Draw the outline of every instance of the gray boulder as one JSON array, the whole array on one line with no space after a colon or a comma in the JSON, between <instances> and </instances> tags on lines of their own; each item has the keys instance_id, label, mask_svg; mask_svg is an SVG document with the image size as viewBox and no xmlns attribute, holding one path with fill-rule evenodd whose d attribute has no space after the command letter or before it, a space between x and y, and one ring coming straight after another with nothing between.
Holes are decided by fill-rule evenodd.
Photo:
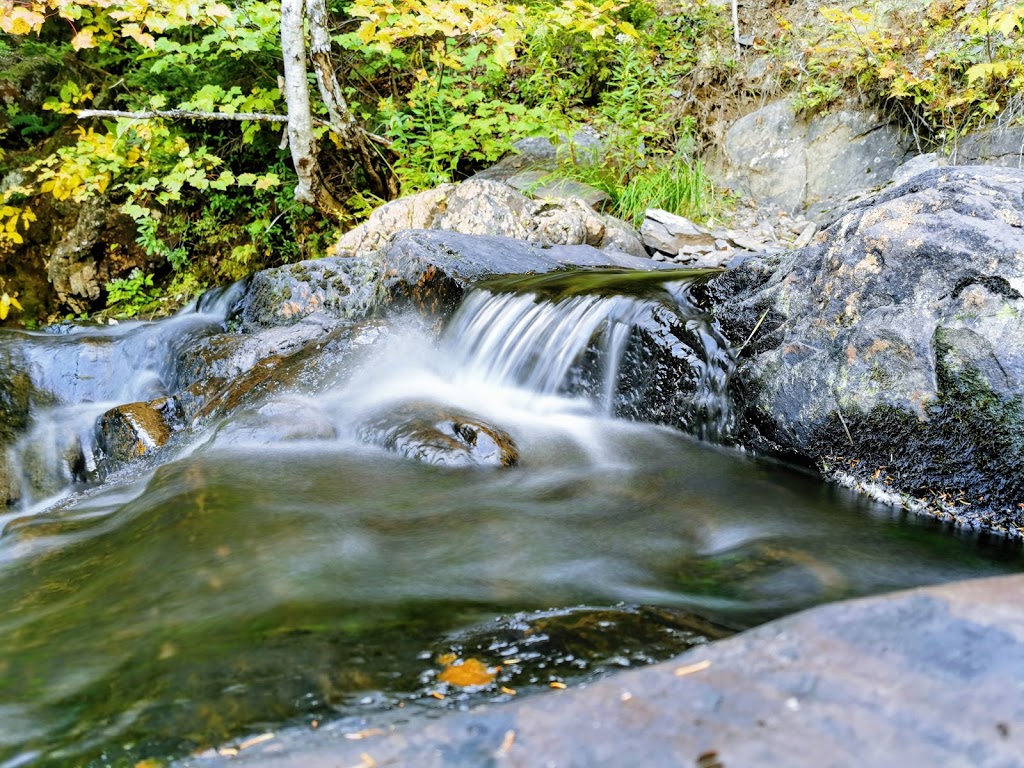
<instances>
[{"instance_id":1,"label":"gray boulder","mask_svg":"<svg viewBox=\"0 0 1024 768\"><path fill-rule=\"evenodd\" d=\"M699 293L735 346L743 345L732 388L741 409L740 440L757 448L812 463L830 475L965 525L985 527L1020 536L1024 529L1024 363L1024 170L951 167L931 170L857 208L815 237L810 246L777 259L753 259L732 273L712 280Z\"/></svg>"},{"instance_id":2,"label":"gray boulder","mask_svg":"<svg viewBox=\"0 0 1024 768\"><path fill-rule=\"evenodd\" d=\"M354 255L373 251L381 247L396 233L411 229L435 229L468 234L501 236L524 240L541 245L589 245L599 248L618 251L641 257L647 254L628 224L596 212L580 198L546 199L533 200L501 182L483 179L471 179L459 184L448 184L388 203L375 211L367 221L342 236L334 248L337 255Z\"/></svg>"},{"instance_id":3,"label":"gray boulder","mask_svg":"<svg viewBox=\"0 0 1024 768\"><path fill-rule=\"evenodd\" d=\"M759 204L771 204L790 211L805 210L823 201L837 199L854 192L887 182L909 150L909 142L895 127L875 113L845 109L814 117L807 121L800 119L788 101L777 101L737 120L726 133L722 154L708 166L719 182L755 199Z\"/></svg>"},{"instance_id":4,"label":"gray boulder","mask_svg":"<svg viewBox=\"0 0 1024 768\"><path fill-rule=\"evenodd\" d=\"M1024 167L1024 125L1013 125L977 132L961 139L953 155L957 163L967 165L975 165L979 164L1018 168Z\"/></svg>"}]
</instances>

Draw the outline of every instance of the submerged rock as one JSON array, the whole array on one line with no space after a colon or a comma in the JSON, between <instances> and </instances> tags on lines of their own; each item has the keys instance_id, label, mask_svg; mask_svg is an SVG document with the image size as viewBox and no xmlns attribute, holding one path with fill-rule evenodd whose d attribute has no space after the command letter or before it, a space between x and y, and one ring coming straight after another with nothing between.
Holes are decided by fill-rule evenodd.
<instances>
[{"instance_id":1,"label":"submerged rock","mask_svg":"<svg viewBox=\"0 0 1024 768\"><path fill-rule=\"evenodd\" d=\"M741 407L741 437L750 446L817 464L830 475L931 510L961 524L1024 534L1024 185L1024 170L951 167L931 170L853 210L815 238L810 246L779 259L756 259L708 283L701 293L741 355L732 389Z\"/></svg>"},{"instance_id":2,"label":"submerged rock","mask_svg":"<svg viewBox=\"0 0 1024 768\"><path fill-rule=\"evenodd\" d=\"M272 740L241 752L186 759L180 766L294 768L315 765L356 765L369 756L379 765L414 765L426 768L472 768L483 765L536 766L558 755L558 766L774 766L957 765L990 767L1018 765L1024 750L1024 663L1024 578L1015 576L971 581L822 606L692 650L669 661L564 690L375 729L343 723L334 728L282 730Z\"/></svg>"},{"instance_id":3,"label":"submerged rock","mask_svg":"<svg viewBox=\"0 0 1024 768\"><path fill-rule=\"evenodd\" d=\"M359 431L363 439L423 463L453 467L472 466L515 466L519 460L519 451L511 436L474 416L427 403L415 403L398 407L367 422Z\"/></svg>"}]
</instances>

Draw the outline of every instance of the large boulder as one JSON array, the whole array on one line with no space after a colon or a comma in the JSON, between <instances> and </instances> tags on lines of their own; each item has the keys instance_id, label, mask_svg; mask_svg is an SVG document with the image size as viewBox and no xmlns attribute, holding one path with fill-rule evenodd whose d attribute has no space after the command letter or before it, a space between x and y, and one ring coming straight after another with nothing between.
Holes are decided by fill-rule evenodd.
<instances>
[{"instance_id":1,"label":"large boulder","mask_svg":"<svg viewBox=\"0 0 1024 768\"><path fill-rule=\"evenodd\" d=\"M468 234L501 236L523 240L542 245L587 245L642 257L647 254L632 229L626 223L596 212L580 198L532 200L506 184L486 179L471 179L459 184L448 184L388 203L374 212L367 221L342 236L334 248L337 255L354 255L379 249L396 233L410 229L434 229Z\"/></svg>"},{"instance_id":2,"label":"large boulder","mask_svg":"<svg viewBox=\"0 0 1024 768\"><path fill-rule=\"evenodd\" d=\"M757 448L812 463L831 475L910 505L919 505L963 525L988 527L1020 536L1024 528L1024 170L952 167L931 170L851 211L804 248L779 259L755 259L699 290L741 356L731 387L741 409L741 440Z\"/></svg>"},{"instance_id":3,"label":"large boulder","mask_svg":"<svg viewBox=\"0 0 1024 768\"><path fill-rule=\"evenodd\" d=\"M887 182L910 149L909 140L892 124L875 113L852 109L842 109L805 120L800 118L787 100L772 103L737 120L726 133L722 153L708 166L717 180L764 204L771 204L790 211L805 210L821 202L840 198L850 193Z\"/></svg>"},{"instance_id":4,"label":"large boulder","mask_svg":"<svg viewBox=\"0 0 1024 768\"><path fill-rule=\"evenodd\" d=\"M463 234L444 231L410 230L397 233L375 251L350 257L333 257L301 262L256 274L239 306L238 324L243 331L294 324L317 312L346 322L364 319L390 305L413 306L428 316L437 317L453 309L472 282L495 275L541 273L568 267L613 267L649 270L660 268L658 262L583 245L546 247L505 237Z\"/></svg>"}]
</instances>

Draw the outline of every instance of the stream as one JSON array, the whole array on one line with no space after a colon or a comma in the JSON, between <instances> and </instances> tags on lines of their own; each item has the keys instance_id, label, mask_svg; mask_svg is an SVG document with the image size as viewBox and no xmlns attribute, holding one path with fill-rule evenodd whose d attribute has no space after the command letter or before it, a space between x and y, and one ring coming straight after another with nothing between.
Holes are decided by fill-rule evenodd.
<instances>
[{"instance_id":1,"label":"stream","mask_svg":"<svg viewBox=\"0 0 1024 768\"><path fill-rule=\"evenodd\" d=\"M500 282L471 292L439 337L414 318L399 315L365 329L343 356L323 355L315 385L300 378L257 403L177 433L166 447L125 467L105 467L94 424L112 406L173 394L182 350L222 331L235 294L222 294L165 321L72 329L64 334L0 331L0 361L29 375L38 393L26 432L6 448L10 470L20 477L21 499L0 516L0 765L134 765L143 759L181 757L254 733L345 718L371 724L375 717L429 717L484 701L499 702L668 658L690 647L816 604L907 587L1022 570L1019 548L997 539L952 533L788 467L720 445L732 426L726 389L731 358L705 317L687 320L704 345L699 371L700 423L693 434L616 417L630 379L632 330L653 300L685 303L685 286L596 291L573 293L549 277L541 282ZM510 434L519 452L516 466L491 468L421 462L366 440L366 423L410 404L463 411ZM464 685L445 672L472 658L488 669Z\"/></svg>"}]
</instances>

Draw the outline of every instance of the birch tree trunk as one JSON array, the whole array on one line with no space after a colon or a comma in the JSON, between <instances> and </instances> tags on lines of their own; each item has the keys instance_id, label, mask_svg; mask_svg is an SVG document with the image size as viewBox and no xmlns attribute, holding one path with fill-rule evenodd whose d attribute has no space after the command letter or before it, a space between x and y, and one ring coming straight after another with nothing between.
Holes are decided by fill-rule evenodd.
<instances>
[{"instance_id":1,"label":"birch tree trunk","mask_svg":"<svg viewBox=\"0 0 1024 768\"><path fill-rule=\"evenodd\" d=\"M331 42L328 30L328 18L325 0L306 0L306 12L310 27L310 56L321 96L328 110L331 130L340 138L344 147L364 171L372 193L385 200L396 197L398 192L396 180L381 157L370 145L368 134L362 129L348 106L336 77L331 57Z\"/></svg>"},{"instance_id":2,"label":"birch tree trunk","mask_svg":"<svg viewBox=\"0 0 1024 768\"><path fill-rule=\"evenodd\" d=\"M281 0L281 32L285 93L288 116L287 130L291 154L298 181L295 192L296 200L312 205L327 216L339 219L344 210L324 183L318 159L318 149L314 132L307 77L306 52L306 40L304 28L304 0Z\"/></svg>"}]
</instances>

